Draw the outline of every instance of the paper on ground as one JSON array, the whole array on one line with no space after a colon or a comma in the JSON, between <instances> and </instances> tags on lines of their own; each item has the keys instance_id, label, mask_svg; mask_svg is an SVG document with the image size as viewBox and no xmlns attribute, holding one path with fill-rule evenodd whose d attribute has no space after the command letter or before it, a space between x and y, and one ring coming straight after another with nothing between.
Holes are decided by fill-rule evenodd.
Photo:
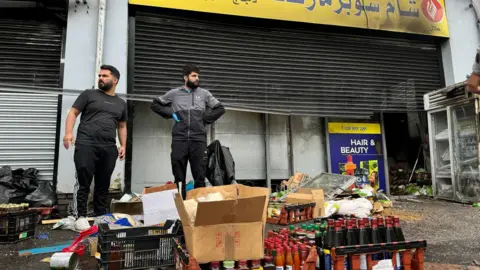
<instances>
[{"instance_id":1,"label":"paper on ground","mask_svg":"<svg viewBox=\"0 0 480 270\"><path fill-rule=\"evenodd\" d=\"M393 264L391 259L385 259L387 260L383 260L379 261L377 265L373 266L372 270L392 270L393 268Z\"/></svg>"},{"instance_id":2,"label":"paper on ground","mask_svg":"<svg viewBox=\"0 0 480 270\"><path fill-rule=\"evenodd\" d=\"M173 220L180 219L175 205L174 198L175 194L178 193L178 189L172 189L159 192L149 193L142 196L143 209L144 215L144 225L147 226L155 225L164 222L169 219Z\"/></svg>"}]
</instances>

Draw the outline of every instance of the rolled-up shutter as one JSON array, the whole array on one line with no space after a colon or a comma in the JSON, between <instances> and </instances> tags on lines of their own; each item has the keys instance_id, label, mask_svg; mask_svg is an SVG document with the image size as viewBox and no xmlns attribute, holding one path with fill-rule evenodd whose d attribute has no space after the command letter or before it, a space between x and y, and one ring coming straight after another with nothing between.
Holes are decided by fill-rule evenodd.
<instances>
[{"instance_id":1,"label":"rolled-up shutter","mask_svg":"<svg viewBox=\"0 0 480 270\"><path fill-rule=\"evenodd\" d=\"M168 89L182 84L182 68L185 63L197 63L201 68L201 84L228 106L233 108L264 112L331 117L368 117L379 111L399 112L423 110L423 93L442 87L438 48L434 42L391 38L384 38L365 35L359 36L302 30L292 30L250 26L192 19L188 17L175 17L146 12L137 12L135 23L135 93L157 95L162 94Z\"/></svg>"},{"instance_id":2,"label":"rolled-up shutter","mask_svg":"<svg viewBox=\"0 0 480 270\"><path fill-rule=\"evenodd\" d=\"M2 86L0 90L0 166L10 165L14 168L38 168L42 180L53 180L56 137L58 95L41 95L13 92L9 91L9 87ZM63 25L55 21L36 19L12 19L0 18L0 82L6 84L59 87Z\"/></svg>"}]
</instances>

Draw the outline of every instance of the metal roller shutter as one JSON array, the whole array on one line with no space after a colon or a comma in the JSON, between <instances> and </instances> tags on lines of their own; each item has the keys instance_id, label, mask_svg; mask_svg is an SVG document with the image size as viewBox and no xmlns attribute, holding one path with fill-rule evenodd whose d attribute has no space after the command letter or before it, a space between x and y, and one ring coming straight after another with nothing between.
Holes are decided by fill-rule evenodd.
<instances>
[{"instance_id":1,"label":"metal roller shutter","mask_svg":"<svg viewBox=\"0 0 480 270\"><path fill-rule=\"evenodd\" d=\"M307 115L329 117L345 117L366 118L378 111L401 112L423 110L423 93L441 87L441 68L436 44L411 40L362 36L258 27L223 24L202 20L175 17L146 12L137 12L135 24L135 94L158 95L182 83L181 70L184 63L193 62L201 66L201 83L229 107L254 111L296 115Z\"/></svg>"},{"instance_id":2,"label":"metal roller shutter","mask_svg":"<svg viewBox=\"0 0 480 270\"><path fill-rule=\"evenodd\" d=\"M8 92L8 88L2 88L0 95L0 166L8 165L14 168L37 168L40 172L41 180L53 180L58 99L58 95L23 94L16 92ZM62 38L63 38L63 26L57 22L32 19L10 19L0 18L0 79L1 83L37 86L44 86L59 87Z\"/></svg>"}]
</instances>

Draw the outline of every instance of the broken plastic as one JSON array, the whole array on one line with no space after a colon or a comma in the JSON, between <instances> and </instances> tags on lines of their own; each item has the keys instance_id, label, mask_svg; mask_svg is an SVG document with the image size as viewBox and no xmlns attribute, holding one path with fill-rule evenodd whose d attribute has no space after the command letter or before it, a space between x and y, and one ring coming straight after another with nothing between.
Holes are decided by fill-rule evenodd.
<instances>
[{"instance_id":1,"label":"broken plastic","mask_svg":"<svg viewBox=\"0 0 480 270\"><path fill-rule=\"evenodd\" d=\"M75 239L73 243L68 247L63 249L62 252L74 252L79 256L83 256L85 251L85 244L82 243L88 236L93 235L98 233L98 229L97 225L93 225L90 229L80 232L79 236Z\"/></svg>"},{"instance_id":2,"label":"broken plastic","mask_svg":"<svg viewBox=\"0 0 480 270\"><path fill-rule=\"evenodd\" d=\"M306 188L319 189L323 189L326 200L333 200L337 196L343 193L344 191L349 190L352 185L354 185L356 178L355 176L349 176L338 174L322 173L312 178L307 180L303 183L300 184L301 187Z\"/></svg>"}]
</instances>

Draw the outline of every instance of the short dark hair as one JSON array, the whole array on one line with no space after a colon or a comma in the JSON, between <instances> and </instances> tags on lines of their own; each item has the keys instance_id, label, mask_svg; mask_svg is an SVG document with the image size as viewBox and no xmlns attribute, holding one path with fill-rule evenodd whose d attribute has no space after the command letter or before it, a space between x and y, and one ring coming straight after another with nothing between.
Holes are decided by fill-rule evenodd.
<instances>
[{"instance_id":1,"label":"short dark hair","mask_svg":"<svg viewBox=\"0 0 480 270\"><path fill-rule=\"evenodd\" d=\"M120 78L120 73L117 68L113 67L115 66L107 65L103 65L99 68L102 70L109 70L113 76L119 80Z\"/></svg>"},{"instance_id":2,"label":"short dark hair","mask_svg":"<svg viewBox=\"0 0 480 270\"><path fill-rule=\"evenodd\" d=\"M187 64L183 69L183 74L184 76L188 76L192 73L194 72L199 73L200 73L200 70L196 65L192 64Z\"/></svg>"}]
</instances>

